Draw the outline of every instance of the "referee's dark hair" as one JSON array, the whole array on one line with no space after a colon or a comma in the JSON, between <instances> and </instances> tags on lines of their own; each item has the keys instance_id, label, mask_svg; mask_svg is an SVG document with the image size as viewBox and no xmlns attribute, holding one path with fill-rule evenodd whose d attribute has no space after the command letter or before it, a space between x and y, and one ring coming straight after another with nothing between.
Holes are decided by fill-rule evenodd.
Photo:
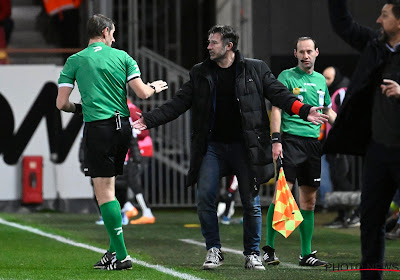
<instances>
[{"instance_id":1,"label":"referee's dark hair","mask_svg":"<svg viewBox=\"0 0 400 280\"><path fill-rule=\"evenodd\" d=\"M312 40L314 44L314 49L317 49L317 45L316 41L312 38L307 36L302 36L304 37L300 37L296 40L294 48L297 52L297 44L301 41Z\"/></svg>"},{"instance_id":2,"label":"referee's dark hair","mask_svg":"<svg viewBox=\"0 0 400 280\"><path fill-rule=\"evenodd\" d=\"M233 29L233 27L226 25L216 25L212 27L211 27L209 31L208 30L208 35L216 33L220 33L225 46L230 42L232 42L233 46L232 47L232 51L236 51L238 46L239 36L237 32Z\"/></svg>"},{"instance_id":3,"label":"referee's dark hair","mask_svg":"<svg viewBox=\"0 0 400 280\"><path fill-rule=\"evenodd\" d=\"M102 36L102 32L107 26L110 30L112 29L112 25L116 24L109 18L101 14L95 14L88 20L87 27L87 31L89 39L95 38L101 36Z\"/></svg>"}]
</instances>

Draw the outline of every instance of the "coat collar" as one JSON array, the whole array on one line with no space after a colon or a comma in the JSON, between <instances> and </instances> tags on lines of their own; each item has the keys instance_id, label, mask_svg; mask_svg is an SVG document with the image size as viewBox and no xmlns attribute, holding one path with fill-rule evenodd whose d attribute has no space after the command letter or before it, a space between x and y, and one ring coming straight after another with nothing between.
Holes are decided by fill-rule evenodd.
<instances>
[{"instance_id":1,"label":"coat collar","mask_svg":"<svg viewBox=\"0 0 400 280\"><path fill-rule=\"evenodd\" d=\"M215 67L217 67L216 63L210 60L209 56L205 61L203 61L201 68L201 74L207 78L208 79L212 79L212 73L215 69ZM244 65L245 61L243 56L241 52L238 50L236 50L235 53L235 61L238 67L238 71L237 75L244 69Z\"/></svg>"}]
</instances>

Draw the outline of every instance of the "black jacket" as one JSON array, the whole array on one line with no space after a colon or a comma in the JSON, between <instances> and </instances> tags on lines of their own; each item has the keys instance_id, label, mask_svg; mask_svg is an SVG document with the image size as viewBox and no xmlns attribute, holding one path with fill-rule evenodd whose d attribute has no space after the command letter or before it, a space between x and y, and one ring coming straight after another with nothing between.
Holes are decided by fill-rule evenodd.
<instances>
[{"instance_id":1,"label":"black jacket","mask_svg":"<svg viewBox=\"0 0 400 280\"><path fill-rule=\"evenodd\" d=\"M289 92L287 88L274 77L269 68L263 61L244 58L238 50L235 56L237 65L235 94L239 104L245 143L248 149L253 172L255 185L263 183L273 177L272 155L270 138L269 119L264 98L268 99L273 105L281 108L290 114L293 103L297 100L295 96ZM188 176L187 185L192 185L196 183L202 160L207 150L207 141L209 133L209 119L212 108L212 95L215 84L213 80L214 67L215 63L208 59L196 65L190 70L190 80L181 86L173 98L161 106L147 113L142 113L148 128L159 126L175 119L189 109L192 109L191 128L192 128L190 168Z\"/></svg>"},{"instance_id":2,"label":"black jacket","mask_svg":"<svg viewBox=\"0 0 400 280\"><path fill-rule=\"evenodd\" d=\"M361 53L360 59L353 75L343 103L340 109L336 120L330 132L323 148L324 153L336 153L360 155L364 155L372 136L371 125L372 107L374 94L377 88L382 82L382 73L385 63L389 56L389 51L386 46L384 41L379 39L379 32L360 25L354 21L348 9L347 0L329 0L329 7L331 23L335 32L346 42Z\"/></svg>"}]
</instances>

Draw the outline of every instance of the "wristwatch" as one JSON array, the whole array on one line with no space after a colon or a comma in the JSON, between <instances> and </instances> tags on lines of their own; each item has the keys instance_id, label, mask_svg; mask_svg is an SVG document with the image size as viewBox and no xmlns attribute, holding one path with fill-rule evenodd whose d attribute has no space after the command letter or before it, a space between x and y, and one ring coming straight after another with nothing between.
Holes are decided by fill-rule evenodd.
<instances>
[{"instance_id":1,"label":"wristwatch","mask_svg":"<svg viewBox=\"0 0 400 280\"><path fill-rule=\"evenodd\" d=\"M154 93L156 93L156 89L155 86L150 84L149 86L154 90Z\"/></svg>"}]
</instances>

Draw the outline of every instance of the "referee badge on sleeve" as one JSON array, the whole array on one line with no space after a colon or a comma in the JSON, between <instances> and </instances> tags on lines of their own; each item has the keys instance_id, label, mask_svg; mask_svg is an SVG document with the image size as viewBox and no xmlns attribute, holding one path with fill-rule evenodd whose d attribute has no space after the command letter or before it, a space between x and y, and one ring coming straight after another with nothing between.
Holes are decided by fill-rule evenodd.
<instances>
[{"instance_id":1,"label":"referee badge on sleeve","mask_svg":"<svg viewBox=\"0 0 400 280\"><path fill-rule=\"evenodd\" d=\"M319 96L319 106L324 106L325 94L325 92L321 90L318 90L317 92Z\"/></svg>"}]
</instances>

